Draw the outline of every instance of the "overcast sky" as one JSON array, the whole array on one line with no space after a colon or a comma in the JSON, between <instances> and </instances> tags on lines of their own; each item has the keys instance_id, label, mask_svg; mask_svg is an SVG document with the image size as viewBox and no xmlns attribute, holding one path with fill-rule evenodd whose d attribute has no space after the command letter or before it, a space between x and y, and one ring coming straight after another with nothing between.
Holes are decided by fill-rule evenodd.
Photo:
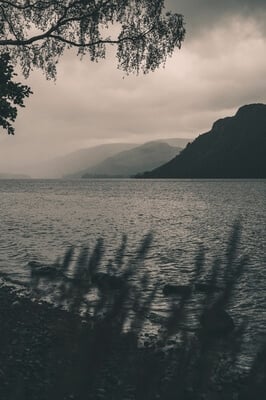
<instances>
[{"instance_id":1,"label":"overcast sky","mask_svg":"<svg viewBox=\"0 0 266 400\"><path fill-rule=\"evenodd\" d=\"M168 0L166 4L168 8L184 14L187 32L186 38L181 50L177 50L172 58L168 60L166 67L144 76L133 76L125 77L123 72L117 70L115 60L111 51L108 58L95 65L87 60L80 61L75 55L67 54L62 58L58 68L57 82L46 81L41 72L35 70L27 81L35 93L26 102L26 109L20 109L16 124L16 133L14 137L7 136L2 130L0 134L0 172L23 172L23 166L41 160L49 159L82 148L108 142L143 142L159 138L180 137L188 137L193 138L209 130L216 119L234 114L241 105L256 102L266 102L266 0Z\"/></svg>"}]
</instances>

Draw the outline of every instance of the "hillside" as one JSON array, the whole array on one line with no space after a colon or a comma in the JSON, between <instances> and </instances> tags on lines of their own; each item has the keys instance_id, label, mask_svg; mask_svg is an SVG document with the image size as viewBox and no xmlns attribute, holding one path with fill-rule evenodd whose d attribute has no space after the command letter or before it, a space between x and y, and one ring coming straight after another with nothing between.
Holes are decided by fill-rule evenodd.
<instances>
[{"instance_id":1,"label":"hillside","mask_svg":"<svg viewBox=\"0 0 266 400\"><path fill-rule=\"evenodd\" d=\"M34 177L53 178L60 178L66 175L74 174L79 171L99 163L108 157L112 156L124 150L130 149L136 146L136 144L128 143L110 143L88 148L82 149L75 151L63 156L32 166L28 168Z\"/></svg>"},{"instance_id":2,"label":"hillside","mask_svg":"<svg viewBox=\"0 0 266 400\"><path fill-rule=\"evenodd\" d=\"M170 161L156 169L138 176L141 178L266 178L266 104L251 104L241 107L233 117L227 117L219 120L214 123L210 131L201 135L190 144L178 155Z\"/></svg>"},{"instance_id":3,"label":"hillside","mask_svg":"<svg viewBox=\"0 0 266 400\"><path fill-rule=\"evenodd\" d=\"M193 140L194 139L188 138L164 138L162 139L157 139L153 141L156 142L162 142L166 143L171 146L176 147L182 148L182 149L186 147L187 144Z\"/></svg>"},{"instance_id":4,"label":"hillside","mask_svg":"<svg viewBox=\"0 0 266 400\"><path fill-rule=\"evenodd\" d=\"M149 142L126 151L121 152L114 156L108 158L102 162L88 169L81 176L85 178L98 177L129 177L139 172L154 168L168 161L176 155L180 150L179 148L171 146L166 143L155 141L157 142Z\"/></svg>"}]
</instances>

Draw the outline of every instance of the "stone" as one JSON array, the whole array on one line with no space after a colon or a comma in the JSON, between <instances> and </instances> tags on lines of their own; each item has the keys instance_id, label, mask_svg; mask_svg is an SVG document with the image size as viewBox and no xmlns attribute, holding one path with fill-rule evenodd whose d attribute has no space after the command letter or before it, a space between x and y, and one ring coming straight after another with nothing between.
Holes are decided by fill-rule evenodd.
<instances>
[{"instance_id":1,"label":"stone","mask_svg":"<svg viewBox=\"0 0 266 400\"><path fill-rule=\"evenodd\" d=\"M58 276L62 274L61 273L56 267L48 265L43 264L36 261L30 261L27 266L31 268L31 273L32 277L36 276L41 277L48 277L53 278Z\"/></svg>"}]
</instances>

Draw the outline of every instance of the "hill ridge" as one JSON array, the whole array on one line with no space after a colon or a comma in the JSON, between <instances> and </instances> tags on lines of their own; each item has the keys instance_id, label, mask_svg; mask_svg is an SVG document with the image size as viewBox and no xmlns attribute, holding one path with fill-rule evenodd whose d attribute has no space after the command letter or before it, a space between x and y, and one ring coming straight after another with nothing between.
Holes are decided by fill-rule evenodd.
<instances>
[{"instance_id":1,"label":"hill ridge","mask_svg":"<svg viewBox=\"0 0 266 400\"><path fill-rule=\"evenodd\" d=\"M258 103L241 106L234 116L219 119L213 123L211 130L200 135L174 158L165 164L149 172L136 176L140 178L253 178L266 178L266 104Z\"/></svg>"}]
</instances>

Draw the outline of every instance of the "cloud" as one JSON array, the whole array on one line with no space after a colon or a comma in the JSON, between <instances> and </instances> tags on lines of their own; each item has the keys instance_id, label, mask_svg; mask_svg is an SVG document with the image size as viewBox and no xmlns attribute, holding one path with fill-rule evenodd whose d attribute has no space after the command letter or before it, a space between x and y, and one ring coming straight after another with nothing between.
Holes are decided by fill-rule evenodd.
<instances>
[{"instance_id":1,"label":"cloud","mask_svg":"<svg viewBox=\"0 0 266 400\"><path fill-rule=\"evenodd\" d=\"M46 81L39 71L34 71L28 82L35 93L26 103L26 108L20 111L16 124L16 136L12 138L0 135L0 172L8 170L23 170L23 166L31 162L54 157L84 147L106 142L139 142L166 137L194 137L210 129L213 122L218 118L234 114L241 105L254 102L265 102L266 84L265 78L266 62L266 40L260 24L259 10L265 9L264 1L232 1L216 2L184 0L176 2L169 2L186 15L193 25L192 32L181 49L167 62L166 67L146 76L133 76L125 77L123 73L117 70L114 51L110 49L107 59L95 64L85 59L81 62L72 52L65 55L59 64L57 83Z\"/></svg>"},{"instance_id":2,"label":"cloud","mask_svg":"<svg viewBox=\"0 0 266 400\"><path fill-rule=\"evenodd\" d=\"M266 18L266 4L265 0L225 0L221 1L205 0L166 0L165 4L167 8L176 12L183 14L186 23L187 33L187 40L191 39L205 31L211 33L211 31L220 25L225 25L228 19L234 18L236 16L255 20L258 28L266 36L265 16Z\"/></svg>"}]
</instances>

